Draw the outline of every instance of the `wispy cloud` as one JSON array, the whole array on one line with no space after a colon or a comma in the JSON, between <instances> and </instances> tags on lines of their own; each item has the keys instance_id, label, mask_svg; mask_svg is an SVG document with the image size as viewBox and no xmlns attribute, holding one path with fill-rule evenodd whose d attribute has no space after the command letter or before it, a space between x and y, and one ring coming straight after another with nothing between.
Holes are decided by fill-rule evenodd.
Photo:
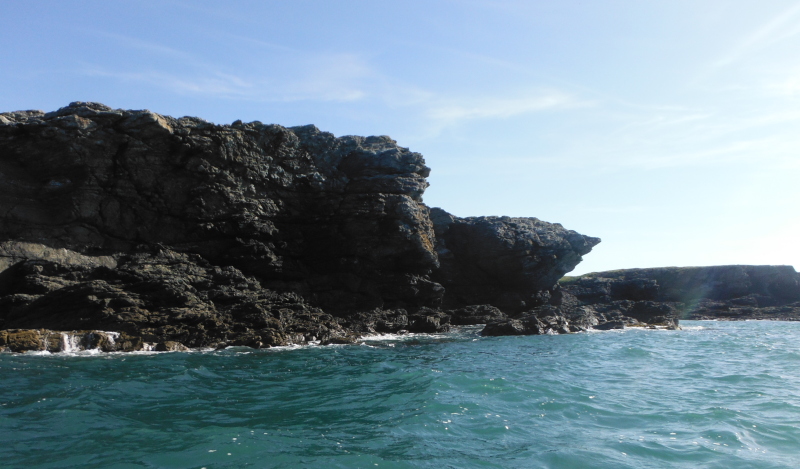
<instances>
[{"instance_id":1,"label":"wispy cloud","mask_svg":"<svg viewBox=\"0 0 800 469\"><path fill-rule=\"evenodd\" d=\"M182 61L190 61L194 63L200 62L200 58L193 54L155 42L147 41L142 39L105 31L82 31L102 39L114 41L126 48L143 51L152 54L156 56L165 57Z\"/></svg>"},{"instance_id":2,"label":"wispy cloud","mask_svg":"<svg viewBox=\"0 0 800 469\"><path fill-rule=\"evenodd\" d=\"M361 101L372 101L393 109L402 109L425 123L427 136L436 136L444 129L474 120L505 119L538 112L553 111L593 105L573 94L559 89L538 87L510 90L505 93L479 97L442 90L423 89L382 73L361 55L352 53L318 54L300 51L278 44L231 36L231 40L243 42L262 51L257 60L235 71L228 70L219 64L206 62L203 58L173 47L113 33L97 32L96 36L115 41L124 48L145 52L151 59L139 62L135 71L88 63L79 72L85 75L141 83L184 95L265 102L288 102L309 101L350 103ZM149 68L140 64L149 62L153 64Z\"/></svg>"},{"instance_id":3,"label":"wispy cloud","mask_svg":"<svg viewBox=\"0 0 800 469\"><path fill-rule=\"evenodd\" d=\"M182 94L216 98L241 99L270 102L315 101L329 101L348 102L361 100L370 94L369 82L375 79L377 75L365 60L354 54L324 54L301 53L291 48L255 40L246 40L250 45L272 50L266 61L263 54L246 67L238 67L235 71L218 63L210 63L202 57L165 45L113 33L93 32L95 36L114 41L124 48L145 53L145 59L137 61L136 71L124 69L124 65L113 67L90 63L83 66L78 72L88 76L104 77L129 82L136 82Z\"/></svg>"},{"instance_id":4,"label":"wispy cloud","mask_svg":"<svg viewBox=\"0 0 800 469\"><path fill-rule=\"evenodd\" d=\"M111 70L95 65L88 65L79 72L83 75L97 77L105 77L126 82L144 83L181 94L191 94L239 99L249 96L254 85L243 78L223 73L212 73L204 76L186 77L156 70L147 71L131 72Z\"/></svg>"},{"instance_id":5,"label":"wispy cloud","mask_svg":"<svg viewBox=\"0 0 800 469\"><path fill-rule=\"evenodd\" d=\"M514 156L530 163L562 168L577 169L593 168L599 173L633 170L646 171L674 168L685 168L690 171L699 168L769 168L773 170L792 170L800 167L800 135L795 131L800 124L800 111L787 99L770 99L747 94L736 99L706 102L692 106L629 106L613 101L598 101L593 108L573 110L581 117L575 121L588 122L592 126L560 127L559 145L548 147L544 155L541 150L532 149L530 155L518 154ZM569 134L580 135L579 139L568 139ZM513 164L519 168L525 161L518 161Z\"/></svg>"},{"instance_id":6,"label":"wispy cloud","mask_svg":"<svg viewBox=\"0 0 800 469\"><path fill-rule=\"evenodd\" d=\"M368 63L355 54L338 54L329 56L312 56L302 59L301 73L288 83L279 83L277 89L286 101L303 100L339 101L345 102L361 100L370 94L368 83L375 77L376 73Z\"/></svg>"},{"instance_id":7,"label":"wispy cloud","mask_svg":"<svg viewBox=\"0 0 800 469\"><path fill-rule=\"evenodd\" d=\"M777 80L773 83L767 86L772 92L775 92L779 95L785 97L792 98L800 96L800 68L795 67L781 80Z\"/></svg>"},{"instance_id":8,"label":"wispy cloud","mask_svg":"<svg viewBox=\"0 0 800 469\"><path fill-rule=\"evenodd\" d=\"M434 103L427 109L426 114L433 120L447 125L466 120L481 119L507 118L538 111L572 108L589 105L571 95L557 90L542 90L533 92L528 91L515 96L514 94L496 97L473 98L461 99L446 98Z\"/></svg>"},{"instance_id":9,"label":"wispy cloud","mask_svg":"<svg viewBox=\"0 0 800 469\"><path fill-rule=\"evenodd\" d=\"M734 47L712 64L712 69L720 68L733 63L743 58L744 56L772 43L792 37L800 33L800 28L797 27L797 18L800 13L800 2L782 12L744 38Z\"/></svg>"}]
</instances>

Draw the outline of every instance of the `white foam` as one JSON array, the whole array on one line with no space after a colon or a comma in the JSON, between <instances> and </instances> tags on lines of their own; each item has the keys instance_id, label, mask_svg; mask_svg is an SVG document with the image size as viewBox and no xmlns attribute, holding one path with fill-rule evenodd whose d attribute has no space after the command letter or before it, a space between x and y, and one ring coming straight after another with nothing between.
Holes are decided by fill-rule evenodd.
<instances>
[{"instance_id":1,"label":"white foam","mask_svg":"<svg viewBox=\"0 0 800 469\"><path fill-rule=\"evenodd\" d=\"M81 337L74 333L68 332L61 332L61 353L72 353L80 350L80 343Z\"/></svg>"},{"instance_id":2,"label":"white foam","mask_svg":"<svg viewBox=\"0 0 800 469\"><path fill-rule=\"evenodd\" d=\"M120 333L118 332L114 332L100 331L98 332L103 332L107 335L108 341L111 345L115 345L116 343L116 339L118 339L120 335Z\"/></svg>"},{"instance_id":3,"label":"white foam","mask_svg":"<svg viewBox=\"0 0 800 469\"><path fill-rule=\"evenodd\" d=\"M381 333L379 334L367 335L359 338L357 342L374 341L394 341L401 340L407 338L416 336L418 334L410 333L401 334L393 333Z\"/></svg>"}]
</instances>

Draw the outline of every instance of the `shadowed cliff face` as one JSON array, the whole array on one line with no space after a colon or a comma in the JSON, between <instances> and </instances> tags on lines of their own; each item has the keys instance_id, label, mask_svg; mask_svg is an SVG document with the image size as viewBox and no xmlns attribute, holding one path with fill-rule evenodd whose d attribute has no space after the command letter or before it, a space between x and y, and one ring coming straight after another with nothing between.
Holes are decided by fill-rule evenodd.
<instances>
[{"instance_id":1,"label":"shadowed cliff face","mask_svg":"<svg viewBox=\"0 0 800 469\"><path fill-rule=\"evenodd\" d=\"M39 242L91 255L133 251L139 245L163 244L178 251L197 253L217 265L231 265L262 280L266 286L296 291L325 306L338 308L431 305L441 298L442 288L423 279L437 264L427 207L420 203L429 171L421 155L400 147L388 137L335 137L310 126L291 129L258 123L217 126L195 118L176 119L146 111L122 111L91 103L76 103L53 113L6 113L0 131L0 238Z\"/></svg>"},{"instance_id":2,"label":"shadowed cliff face","mask_svg":"<svg viewBox=\"0 0 800 469\"><path fill-rule=\"evenodd\" d=\"M388 137L335 137L312 126L290 128L253 122L219 126L191 116L178 119L145 111L116 110L97 103L74 103L55 112L25 111L0 114L0 327L117 330L129 335L126 343L179 341L192 346L225 343L276 345L313 340L339 340L353 332L408 330L432 332L446 329L451 316L439 309L489 305L461 311L460 324L502 314L495 306L510 313L548 302L555 283L599 241L532 218L456 218L439 209L430 210L421 202L429 170L421 155L399 146Z\"/></svg>"}]
</instances>

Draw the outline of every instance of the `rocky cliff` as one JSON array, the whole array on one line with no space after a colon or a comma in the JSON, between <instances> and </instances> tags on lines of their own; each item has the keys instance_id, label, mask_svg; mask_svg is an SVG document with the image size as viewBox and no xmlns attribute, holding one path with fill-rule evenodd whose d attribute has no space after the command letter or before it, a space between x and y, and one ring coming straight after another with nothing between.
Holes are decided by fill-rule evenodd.
<instances>
[{"instance_id":1,"label":"rocky cliff","mask_svg":"<svg viewBox=\"0 0 800 469\"><path fill-rule=\"evenodd\" d=\"M288 128L258 122L217 125L190 116L178 119L146 111L124 111L93 103L73 103L55 112L25 111L0 114L0 329L0 347L40 349L70 344L54 333L29 330L80 331L82 347L109 331L117 335L103 342L105 349L140 349L150 343L166 348L235 344L267 346L314 341L350 341L360 333L402 330L436 332L455 324L486 322L557 301L557 281L600 241L533 218L482 217L462 219L421 203L429 170L420 154L399 146L390 137L335 137L312 126Z\"/></svg>"},{"instance_id":2,"label":"rocky cliff","mask_svg":"<svg viewBox=\"0 0 800 469\"><path fill-rule=\"evenodd\" d=\"M639 309L646 305L664 310L666 315L686 319L765 319L800 320L800 275L790 266L729 265L705 267L673 267L621 270L588 274L580 277L562 279L560 283L562 289L576 304L590 305L596 309L611 309L622 310L638 305Z\"/></svg>"},{"instance_id":3,"label":"rocky cliff","mask_svg":"<svg viewBox=\"0 0 800 469\"><path fill-rule=\"evenodd\" d=\"M553 288L559 279L574 268L582 259L601 240L564 229L561 225L544 222L534 218L490 217L460 218L434 207L431 212L440 267L433 273L433 278L448 288L443 305L453 307L461 307L465 305L491 304L509 313L517 313L551 302Z\"/></svg>"}]
</instances>

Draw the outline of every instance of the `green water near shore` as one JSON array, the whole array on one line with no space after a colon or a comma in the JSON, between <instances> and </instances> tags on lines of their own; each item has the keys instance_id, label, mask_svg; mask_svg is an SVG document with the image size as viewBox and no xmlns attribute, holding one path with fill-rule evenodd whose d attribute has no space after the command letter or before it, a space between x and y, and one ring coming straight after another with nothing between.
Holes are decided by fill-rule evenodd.
<instances>
[{"instance_id":1,"label":"green water near shore","mask_svg":"<svg viewBox=\"0 0 800 469\"><path fill-rule=\"evenodd\" d=\"M36 355L0 354L0 457L3 467L48 468L83 467L154 468L314 467L371 468L441 467L622 468L800 468L800 323L686 321L683 331L630 330L573 334L564 336L480 337L475 327L437 336L386 337L360 345L261 350L241 349L184 353Z\"/></svg>"}]
</instances>

